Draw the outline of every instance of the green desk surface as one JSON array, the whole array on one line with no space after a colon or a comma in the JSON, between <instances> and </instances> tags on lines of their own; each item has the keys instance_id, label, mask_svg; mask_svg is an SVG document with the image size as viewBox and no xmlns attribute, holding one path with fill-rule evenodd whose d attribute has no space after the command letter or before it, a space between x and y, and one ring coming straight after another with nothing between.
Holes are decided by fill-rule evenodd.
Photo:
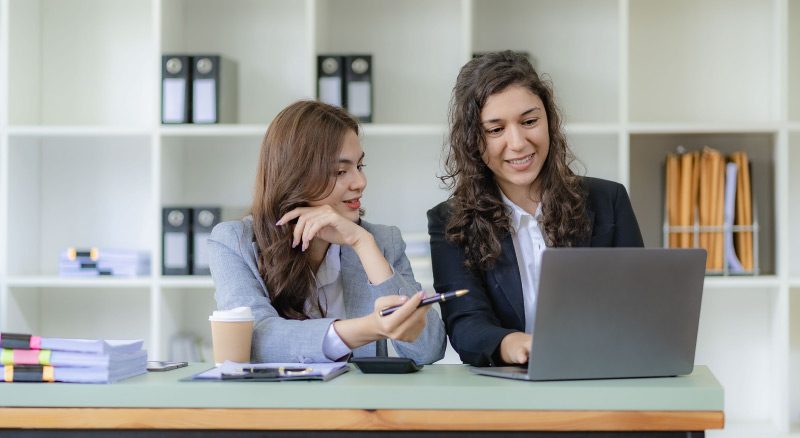
<instances>
[{"instance_id":1,"label":"green desk surface","mask_svg":"<svg viewBox=\"0 0 800 438\"><path fill-rule=\"evenodd\" d=\"M166 372L152 372L111 384L31 383L0 383L0 405L6 407L199 408L277 408L400 409L578 410L647 411L723 411L723 388L706 366L696 366L692 374L686 376L658 378L544 382L528 382L482 376L471 373L465 365L427 365L418 373L395 375L362 374L356 368L327 382L236 382L204 381L182 382L178 380L210 368L213 364L195 363L187 367Z\"/></svg>"}]
</instances>

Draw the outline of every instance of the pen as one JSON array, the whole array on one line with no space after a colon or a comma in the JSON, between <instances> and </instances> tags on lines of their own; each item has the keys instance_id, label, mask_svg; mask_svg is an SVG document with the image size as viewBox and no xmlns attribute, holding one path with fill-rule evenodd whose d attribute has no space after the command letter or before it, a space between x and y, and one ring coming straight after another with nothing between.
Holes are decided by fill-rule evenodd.
<instances>
[{"instance_id":1,"label":"pen","mask_svg":"<svg viewBox=\"0 0 800 438\"><path fill-rule=\"evenodd\" d=\"M465 295L469 291L465 289L454 291L435 295L431 297L423 299L417 307L420 307L444 301ZM384 309L380 311L380 316L388 316L401 307L402 306L395 306Z\"/></svg>"},{"instance_id":2,"label":"pen","mask_svg":"<svg viewBox=\"0 0 800 438\"><path fill-rule=\"evenodd\" d=\"M248 372L252 374L269 374L276 373L279 375L301 375L309 373L312 371L312 367L294 367L262 368L250 367L248 368L237 368L236 371L239 372Z\"/></svg>"}]
</instances>

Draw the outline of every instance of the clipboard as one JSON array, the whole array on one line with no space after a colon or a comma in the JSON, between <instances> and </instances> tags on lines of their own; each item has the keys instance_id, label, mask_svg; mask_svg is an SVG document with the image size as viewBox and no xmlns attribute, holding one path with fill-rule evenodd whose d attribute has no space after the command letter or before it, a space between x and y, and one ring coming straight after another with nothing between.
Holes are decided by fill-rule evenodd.
<instances>
[{"instance_id":1,"label":"clipboard","mask_svg":"<svg viewBox=\"0 0 800 438\"><path fill-rule=\"evenodd\" d=\"M347 372L350 368L347 362L319 363L241 363L226 361L221 365L193 375L179 381L214 381L237 382L272 382L295 381L327 381Z\"/></svg>"}]
</instances>

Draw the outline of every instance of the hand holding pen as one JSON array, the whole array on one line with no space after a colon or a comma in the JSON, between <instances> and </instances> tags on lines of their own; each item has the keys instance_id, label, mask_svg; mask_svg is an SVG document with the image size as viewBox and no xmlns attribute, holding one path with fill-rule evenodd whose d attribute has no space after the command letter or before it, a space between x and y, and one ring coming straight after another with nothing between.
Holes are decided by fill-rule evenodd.
<instances>
[{"instance_id":1,"label":"hand holding pen","mask_svg":"<svg viewBox=\"0 0 800 438\"><path fill-rule=\"evenodd\" d=\"M363 317L340 320L333 322L336 331L350 349L383 339L390 339L403 342L415 342L426 327L429 307L419 307L420 302L425 298L425 292L421 291L410 296L404 295L387 295L378 297L373 304L373 312ZM398 308L392 315L385 317L381 316L380 312L394 306Z\"/></svg>"},{"instance_id":2,"label":"hand holding pen","mask_svg":"<svg viewBox=\"0 0 800 438\"><path fill-rule=\"evenodd\" d=\"M417 307L422 307L428 305L456 298L465 295L469 291L465 289L439 294L423 299ZM402 306L393 306L380 311L380 316L387 316L391 314Z\"/></svg>"}]
</instances>

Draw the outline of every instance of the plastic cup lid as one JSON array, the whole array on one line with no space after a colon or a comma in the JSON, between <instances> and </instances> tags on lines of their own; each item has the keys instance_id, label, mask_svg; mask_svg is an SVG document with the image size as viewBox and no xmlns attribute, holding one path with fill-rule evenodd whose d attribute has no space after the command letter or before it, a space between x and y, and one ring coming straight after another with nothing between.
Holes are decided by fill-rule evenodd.
<instances>
[{"instance_id":1,"label":"plastic cup lid","mask_svg":"<svg viewBox=\"0 0 800 438\"><path fill-rule=\"evenodd\" d=\"M250 307L239 307L234 309L228 310L217 310L212 313L209 317L209 321L250 321L255 320Z\"/></svg>"}]
</instances>

